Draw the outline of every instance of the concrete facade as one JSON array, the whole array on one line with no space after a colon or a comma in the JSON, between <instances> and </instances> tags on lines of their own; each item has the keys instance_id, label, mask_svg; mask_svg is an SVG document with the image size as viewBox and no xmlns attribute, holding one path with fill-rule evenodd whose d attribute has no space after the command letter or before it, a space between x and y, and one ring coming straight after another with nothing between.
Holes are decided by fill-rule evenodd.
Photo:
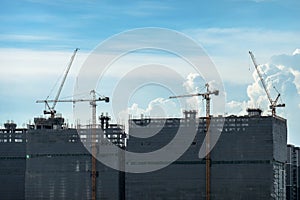
<instances>
[{"instance_id":1,"label":"concrete facade","mask_svg":"<svg viewBox=\"0 0 300 200\"><path fill-rule=\"evenodd\" d=\"M286 174L286 186L287 200L299 200L300 198L300 148L289 144L287 147L287 155Z\"/></svg>"},{"instance_id":2,"label":"concrete facade","mask_svg":"<svg viewBox=\"0 0 300 200\"><path fill-rule=\"evenodd\" d=\"M211 199L285 199L285 172L287 132L286 124L286 120L277 117L265 116L248 115L244 116L212 117L211 121L220 121L224 120L224 125L220 138L211 153ZM177 129L181 126L185 127L187 136L192 128L197 130L197 134L188 150L177 160L168 166L160 170L142 174L127 173L125 178L126 194L126 199L203 199L206 197L205 188L205 159L198 159L198 153L205 135L206 118L169 118L167 119L131 119L129 122L129 133L145 133L150 132L160 126L161 128L156 135L148 138L138 138L129 136L127 150L134 152L149 152L162 147L170 142L175 135Z\"/></svg>"},{"instance_id":3,"label":"concrete facade","mask_svg":"<svg viewBox=\"0 0 300 200\"><path fill-rule=\"evenodd\" d=\"M26 159L25 160L26 148L26 137L27 129L23 128L17 128L16 124L10 122L5 124L5 128L0 130L0 199L20 199L20 197L24 197L25 189L24 185L25 181Z\"/></svg>"},{"instance_id":4,"label":"concrete facade","mask_svg":"<svg viewBox=\"0 0 300 200\"><path fill-rule=\"evenodd\" d=\"M91 137L91 128L76 130L63 127L63 118L51 119L35 118L36 125L30 125L28 129L19 129L14 126L7 127L4 129L0 129L0 200L23 199L77 199L79 200L92 198L92 179L91 175L92 169L92 155L84 145L86 139ZM124 192L124 173L110 168L98 161L96 162L96 171L97 175L96 182L96 195L97 199L109 199L123 200L125 195ZM103 138L102 141L110 142L124 149L126 136L123 129L118 125L108 123L104 128L107 139ZM118 151L112 159L116 159L116 163L120 163L120 159ZM103 130L101 127L97 127L96 133Z\"/></svg>"}]
</instances>

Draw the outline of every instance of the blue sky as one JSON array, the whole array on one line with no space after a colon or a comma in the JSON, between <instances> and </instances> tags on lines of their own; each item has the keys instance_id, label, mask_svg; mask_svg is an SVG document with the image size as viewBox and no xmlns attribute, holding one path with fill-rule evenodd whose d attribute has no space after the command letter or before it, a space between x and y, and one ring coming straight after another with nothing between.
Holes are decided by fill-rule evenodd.
<instances>
[{"instance_id":1,"label":"blue sky","mask_svg":"<svg viewBox=\"0 0 300 200\"><path fill-rule=\"evenodd\" d=\"M156 26L183 31L188 29L211 28L236 28L261 29L281 31L292 30L299 30L299 2L289 0L285 1L269 0L230 0L196 1L112 1L95 1L91 0L85 1L47 1L40 0L10 1L1 1L1 34L4 39L1 40L1 46L6 47L10 47L38 49L50 48L54 49L71 48L77 43L83 49L91 49L102 40L112 35L128 29L152 26Z\"/></svg>"},{"instance_id":2,"label":"blue sky","mask_svg":"<svg viewBox=\"0 0 300 200\"><path fill-rule=\"evenodd\" d=\"M71 96L78 71L89 53L101 42L115 34L134 28L153 27L159 27L171 29L184 33L196 41L204 48L215 64L223 80L227 96L228 107L226 113L243 114L245 108L252 103L267 110L267 102L261 89L248 54L248 50L252 50L260 64L267 64L263 68L266 78L279 89L287 106L280 114L288 119L289 131L289 142L300 145L299 125L295 119L299 119L297 112L291 112L296 109L300 114L300 79L298 73L300 71L298 51L300 47L300 2L296 0L228 0L196 1L102 1L88 0L60 1L28 0L20 1L2 0L0 4L0 51L1 73L3 77L0 81L0 124L4 123L8 119L15 120L20 126L35 116L42 114L43 106L35 104L35 100L45 98L49 93L66 66L73 51L76 47L80 48L61 96ZM58 109L68 117L72 119L72 105L58 105ZM146 110L148 106L164 100L158 100L141 103L141 99L137 99L140 109ZM130 103L133 111L135 106L131 98ZM276 92L272 91L272 96L276 96Z\"/></svg>"}]
</instances>

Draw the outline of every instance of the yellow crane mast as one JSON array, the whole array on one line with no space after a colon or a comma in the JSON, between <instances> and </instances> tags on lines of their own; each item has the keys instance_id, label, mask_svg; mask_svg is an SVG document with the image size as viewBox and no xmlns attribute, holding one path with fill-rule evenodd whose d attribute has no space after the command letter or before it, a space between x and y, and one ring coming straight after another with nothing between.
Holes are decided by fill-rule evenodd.
<instances>
[{"instance_id":1,"label":"yellow crane mast","mask_svg":"<svg viewBox=\"0 0 300 200\"><path fill-rule=\"evenodd\" d=\"M99 101L103 101L107 103L109 102L109 97L102 97L96 98L96 94L95 90L92 90L91 92L92 98L90 99L80 99L60 100L46 100L40 101L42 100L37 101L37 103L42 103L46 101L49 103L51 102L55 103L60 102L70 102L74 103L79 102L89 102L92 107L92 136L91 134L92 141L91 148L92 146L91 152L92 150L92 171L91 175L92 179L92 200L96 200L96 187L97 171L97 167L96 165L97 161L95 157L96 157L96 138L97 140L96 133L96 106L97 106L96 102Z\"/></svg>"},{"instance_id":2,"label":"yellow crane mast","mask_svg":"<svg viewBox=\"0 0 300 200\"><path fill-rule=\"evenodd\" d=\"M210 99L211 101L210 95L214 94L215 96L219 95L219 91L218 90L210 91L209 89L209 85L208 82L205 86L207 91L204 93L189 94L185 95L173 96L168 97L171 98L180 98L198 96L202 96L206 101L206 200L210 200L210 193L211 181L210 179L211 169L210 147L210 135L209 131L210 121Z\"/></svg>"}]
</instances>

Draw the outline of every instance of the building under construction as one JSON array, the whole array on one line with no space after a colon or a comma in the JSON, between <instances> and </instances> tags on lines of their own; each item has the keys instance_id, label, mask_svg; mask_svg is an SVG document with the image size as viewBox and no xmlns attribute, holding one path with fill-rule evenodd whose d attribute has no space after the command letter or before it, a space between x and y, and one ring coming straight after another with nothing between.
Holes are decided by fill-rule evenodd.
<instances>
[{"instance_id":1,"label":"building under construction","mask_svg":"<svg viewBox=\"0 0 300 200\"><path fill-rule=\"evenodd\" d=\"M18 128L16 124L11 121L4 124L4 128L0 130L0 199L24 199L25 189L25 183L26 161L26 138L27 128Z\"/></svg>"},{"instance_id":2,"label":"building under construction","mask_svg":"<svg viewBox=\"0 0 300 200\"><path fill-rule=\"evenodd\" d=\"M258 109L249 109L248 115L243 116L211 117L211 124L225 123L220 137L210 155L210 179L209 198L206 192L206 160L198 157L199 150L205 137L206 123L207 118L203 117L197 118L195 111L187 112L184 118L173 118L159 119L151 118L131 119L129 122L129 133L136 133L140 132L147 133L160 127L160 131L154 136L147 138L138 138L130 136L128 140L127 150L134 152L150 152L158 149L169 143L174 137L180 125L186 132L188 138L190 130L197 130L197 134L188 150L177 160L170 165L157 171L147 173L137 174L127 173L125 178L126 194L126 199L206 199L272 199L286 199L285 184L285 165L287 158L286 154L287 144L287 133L286 120L275 116L261 116L261 111ZM144 163L138 163L140 166Z\"/></svg>"},{"instance_id":3,"label":"building under construction","mask_svg":"<svg viewBox=\"0 0 300 200\"><path fill-rule=\"evenodd\" d=\"M127 151L136 152L150 152L162 148L172 140L176 134L178 129L182 128L188 137L191 131L197 131L192 143L179 159L173 162L168 166L157 171L146 173L125 173L117 171L97 162L95 170L97 175L95 189L92 183L92 156L85 146L91 136L90 128L79 127L72 129L65 127L64 119L60 117L50 118L35 118L35 124L26 129L18 129L14 123L8 123L0 132L1 163L0 168L1 199L92 199L94 188L97 199L207 199L206 159L198 157L199 149L203 142L206 132L206 117L196 117L196 111L186 111L184 118L142 118L129 120L129 132L132 136L138 132L146 134L159 129L158 133L148 138L138 138L130 136L126 144ZM286 120L276 116L261 116L261 111L257 109L250 109L248 115L243 116L211 117L211 124L212 128L224 123L220 137L210 154L210 177L209 199L297 199L299 195L299 149L292 146L287 146L287 135ZM104 130L108 140L124 150L126 135L122 126L107 123L110 118L101 116L97 130ZM122 154L116 154L116 160L121 165L125 165ZM142 165L146 163L132 163L125 158L126 165L131 164Z\"/></svg>"},{"instance_id":4,"label":"building under construction","mask_svg":"<svg viewBox=\"0 0 300 200\"><path fill-rule=\"evenodd\" d=\"M299 200L300 198L300 148L293 145L288 145L287 148L287 155L286 174L286 193L287 199L292 200Z\"/></svg>"},{"instance_id":5,"label":"building under construction","mask_svg":"<svg viewBox=\"0 0 300 200\"><path fill-rule=\"evenodd\" d=\"M93 157L85 146L90 144L92 128L88 127L72 128L66 128L63 117L56 117L54 118L34 118L34 125L30 125L28 129L22 128L23 129L16 128L16 124L12 123L5 123L5 129L0 129L0 198L9 200L14 199L115 199L124 200L124 173L110 168L97 161L94 170L92 163ZM96 127L96 132L98 136L99 131L104 131L107 141L117 145L120 149L124 149L126 136L122 126L108 123L108 118L104 118L103 123ZM124 162L117 151L113 159L120 164ZM93 170L96 172L95 184L93 188Z\"/></svg>"},{"instance_id":6,"label":"building under construction","mask_svg":"<svg viewBox=\"0 0 300 200\"><path fill-rule=\"evenodd\" d=\"M0 145L1 159L0 184L1 199L121 199L166 199L171 200L184 199L280 199L293 198L298 195L297 191L298 181L295 185L295 174L294 153L287 166L289 170L287 184L285 182L286 173L285 166L287 159L287 133L286 120L276 116L276 108L286 106L278 103L280 93L273 101L267 88L253 54L249 52L269 101L272 116L261 116L261 109L248 109L248 115L243 116L211 117L210 112L210 95L220 95L218 90L211 91L206 83L207 92L201 93L175 96L171 98L202 96L206 101L206 117L197 117L196 111L184 111L184 118L145 118L129 120L129 135L128 142L123 126L109 124L109 117L101 115L99 124L96 119L96 101L109 102L109 98L101 96L96 99L96 90L91 90L92 97L87 99L78 99L60 100L59 97L68 73L78 49L75 49L54 100L41 100L36 102L45 103L46 109L43 114L50 114L49 118L34 118L34 125L29 125L28 129L17 129L15 124L8 122L0 133ZM165 162L163 158L154 163L144 162L132 162L129 157L125 157L121 150L140 153L152 152L160 149L172 141L177 134L179 130L183 131L180 140L183 144L186 138L192 138L185 151L179 153L174 150L180 157L162 169L146 173L126 173L115 170L97 161L93 155L103 154L98 147L104 144L111 145L116 145L115 152L106 152L119 168L137 165L147 168L149 164L154 165ZM65 126L64 119L56 113L55 107L58 102L85 102L90 104L92 108L92 123L86 127L78 125L76 129ZM215 136L212 130L218 130L221 134L213 149L209 153L210 143L210 138ZM201 145L205 144L206 157L198 157ZM134 136L142 133L146 137L140 138ZM148 136L153 131L155 135Z\"/></svg>"}]
</instances>

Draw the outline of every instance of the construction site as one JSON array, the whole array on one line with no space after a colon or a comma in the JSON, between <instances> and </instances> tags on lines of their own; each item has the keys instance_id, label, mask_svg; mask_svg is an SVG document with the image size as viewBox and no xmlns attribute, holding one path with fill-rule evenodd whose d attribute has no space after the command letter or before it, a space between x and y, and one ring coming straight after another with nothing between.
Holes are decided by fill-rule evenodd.
<instances>
[{"instance_id":1,"label":"construction site","mask_svg":"<svg viewBox=\"0 0 300 200\"><path fill-rule=\"evenodd\" d=\"M206 116L201 116L194 110L185 110L181 118L154 118L150 117L130 118L128 122L128 133L124 126L114 123L110 123L110 116L102 114L98 116L96 112L97 103L110 103L109 97L103 96L97 96L96 90L91 90L91 97L84 99L59 99L66 78L78 49L75 49L55 98L36 101L47 105L44 113L48 117L38 117L34 119L34 124L29 124L27 128L19 128L12 122L6 123L4 129L0 129L0 189L1 199L116 199L125 200L146 199L166 199L170 200L185 199L250 199L299 199L300 165L299 147L287 144L287 120L277 115L276 108L286 106L278 103L279 93L273 101L253 54L249 52L252 60L270 104L271 115L263 115L260 108L247 108L247 115L239 116L235 115L215 116L211 110L211 99L219 95L219 90L210 90L210 86L206 83L206 91L201 93L173 96L169 98L186 98L198 96L205 100ZM161 148L170 142L175 136L180 128L188 136L195 131L195 137L187 149L178 159L162 169L145 173L132 173L116 170L109 167L97 160L98 146L105 144L119 147L115 152L109 152L106 156L111 156L115 164L126 170L127 166L137 165L142 166L156 163L133 162L124 155L123 150L131 152L140 153L152 152ZM86 125L78 125L75 129L67 126L63 117L56 113L55 106L58 102L82 102L91 104L91 123ZM211 139L221 126L220 135L216 144L211 150ZM142 138L131 136L140 133L146 134L156 130L160 130L152 137ZM205 157L199 159L199 152L202 144L205 144Z\"/></svg>"}]
</instances>

